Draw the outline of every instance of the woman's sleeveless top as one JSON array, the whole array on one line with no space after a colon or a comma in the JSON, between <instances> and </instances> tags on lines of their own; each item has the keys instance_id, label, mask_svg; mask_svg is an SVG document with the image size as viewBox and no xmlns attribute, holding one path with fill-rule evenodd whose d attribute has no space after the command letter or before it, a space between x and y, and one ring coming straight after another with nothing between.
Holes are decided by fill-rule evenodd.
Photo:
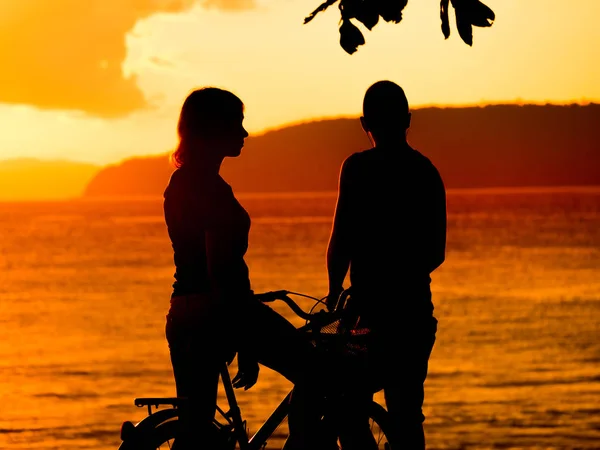
<instances>
[{"instance_id":1,"label":"woman's sleeveless top","mask_svg":"<svg viewBox=\"0 0 600 450\"><path fill-rule=\"evenodd\" d=\"M207 176L196 172L187 167L174 170L164 194L164 215L174 254L175 271L172 296L178 296L210 293L218 288L221 293L225 290L233 296L245 296L251 293L248 269L244 259L248 246L248 238L251 222L248 214L235 197L230 186L218 174ZM226 244L219 247L223 253L219 255L219 272L210 277L207 262L207 238L216 237Z\"/></svg>"}]
</instances>

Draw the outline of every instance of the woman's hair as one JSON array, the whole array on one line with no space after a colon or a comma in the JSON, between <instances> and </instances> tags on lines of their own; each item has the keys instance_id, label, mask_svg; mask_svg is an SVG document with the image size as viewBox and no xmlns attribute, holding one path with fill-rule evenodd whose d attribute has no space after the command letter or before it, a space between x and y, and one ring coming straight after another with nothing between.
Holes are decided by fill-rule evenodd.
<instances>
[{"instance_id":1,"label":"woman's hair","mask_svg":"<svg viewBox=\"0 0 600 450\"><path fill-rule=\"evenodd\" d=\"M177 128L179 143L176 149L171 155L171 161L176 167L180 167L190 162L199 149L189 144L193 138L215 136L226 129L228 123L238 119L244 108L243 102L235 95L229 91L214 87L204 87L192 91L187 97L182 105Z\"/></svg>"}]
</instances>

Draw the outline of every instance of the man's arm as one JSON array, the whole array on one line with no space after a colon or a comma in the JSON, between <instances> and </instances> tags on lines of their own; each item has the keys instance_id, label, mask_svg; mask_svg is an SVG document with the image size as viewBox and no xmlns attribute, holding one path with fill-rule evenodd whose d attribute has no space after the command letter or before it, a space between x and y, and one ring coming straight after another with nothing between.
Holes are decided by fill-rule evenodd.
<instances>
[{"instance_id":1,"label":"man's arm","mask_svg":"<svg viewBox=\"0 0 600 450\"><path fill-rule=\"evenodd\" d=\"M328 309L332 309L335 305L339 296L343 289L343 283L350 266L350 227L351 223L350 212L350 201L351 197L349 191L348 159L346 159L342 165L340 172L338 187L338 195L335 210L332 229L328 245L326 258L329 286L329 292L327 298Z\"/></svg>"}]
</instances>

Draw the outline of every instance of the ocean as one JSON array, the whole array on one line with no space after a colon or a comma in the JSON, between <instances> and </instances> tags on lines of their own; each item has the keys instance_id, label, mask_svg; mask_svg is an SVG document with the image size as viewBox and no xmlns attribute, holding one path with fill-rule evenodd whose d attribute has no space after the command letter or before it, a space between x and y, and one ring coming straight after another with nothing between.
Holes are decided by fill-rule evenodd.
<instances>
[{"instance_id":1,"label":"ocean","mask_svg":"<svg viewBox=\"0 0 600 450\"><path fill-rule=\"evenodd\" d=\"M447 260L432 276L432 291L439 328L425 388L425 425L428 449L600 449L600 188L449 190ZM172 254L162 216L161 198L0 203L0 449L78 449L103 450L118 449L120 424L126 420L141 421L147 410L133 406L134 397L176 395L163 327L173 278ZM325 257L336 193L245 194L238 197L253 219L247 260L255 292L284 289L321 298L327 291ZM258 383L248 391L236 391L250 431L254 431L291 387L283 377L263 366ZM282 303L272 306L295 323L302 324ZM300 304L307 309L313 304L300 296Z\"/></svg>"}]
</instances>

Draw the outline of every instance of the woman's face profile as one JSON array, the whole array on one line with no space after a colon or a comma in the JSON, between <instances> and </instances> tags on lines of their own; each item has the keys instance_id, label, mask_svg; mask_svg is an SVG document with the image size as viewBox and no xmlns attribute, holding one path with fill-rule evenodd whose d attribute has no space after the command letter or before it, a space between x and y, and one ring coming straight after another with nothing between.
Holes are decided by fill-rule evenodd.
<instances>
[{"instance_id":1,"label":"woman's face profile","mask_svg":"<svg viewBox=\"0 0 600 450\"><path fill-rule=\"evenodd\" d=\"M223 156L228 157L236 157L240 155L243 147L245 138L247 138L249 134L245 129L243 125L244 116L243 111L239 111L239 113L226 122L223 123L223 132L221 138L223 152Z\"/></svg>"}]
</instances>

